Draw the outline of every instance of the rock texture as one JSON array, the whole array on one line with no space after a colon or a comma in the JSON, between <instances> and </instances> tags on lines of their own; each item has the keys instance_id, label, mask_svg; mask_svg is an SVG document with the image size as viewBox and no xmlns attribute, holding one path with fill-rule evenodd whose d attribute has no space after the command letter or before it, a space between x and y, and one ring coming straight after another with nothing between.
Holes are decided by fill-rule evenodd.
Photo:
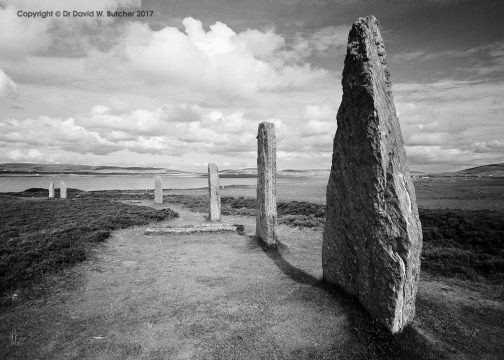
<instances>
[{"instance_id":1,"label":"rock texture","mask_svg":"<svg viewBox=\"0 0 504 360\"><path fill-rule=\"evenodd\" d=\"M157 175L154 179L154 188L155 186L154 193L154 203L157 204L162 204L163 202L163 186L161 178L158 176Z\"/></svg>"},{"instance_id":2,"label":"rock texture","mask_svg":"<svg viewBox=\"0 0 504 360\"><path fill-rule=\"evenodd\" d=\"M60 182L60 198L62 199L66 199L67 197L67 188L65 183L62 179Z\"/></svg>"},{"instance_id":3,"label":"rock texture","mask_svg":"<svg viewBox=\"0 0 504 360\"><path fill-rule=\"evenodd\" d=\"M216 223L214 224L190 225L182 227L160 227L146 228L144 232L145 235L153 235L176 234L206 233L225 232L239 232L239 225L235 225L220 223Z\"/></svg>"},{"instance_id":4,"label":"rock texture","mask_svg":"<svg viewBox=\"0 0 504 360\"><path fill-rule=\"evenodd\" d=\"M257 192L256 236L269 246L274 246L277 242L277 236L276 232L277 224L276 182L276 141L274 123L263 122L259 124L258 133L258 146L257 169L258 173Z\"/></svg>"},{"instance_id":5,"label":"rock texture","mask_svg":"<svg viewBox=\"0 0 504 360\"><path fill-rule=\"evenodd\" d=\"M53 181L50 181L48 191L49 189L49 198L54 198L54 194L55 190Z\"/></svg>"},{"instance_id":6,"label":"rock texture","mask_svg":"<svg viewBox=\"0 0 504 360\"><path fill-rule=\"evenodd\" d=\"M323 238L323 277L330 283L336 284L349 293L355 295L372 316L393 333L399 332L413 320L420 267L420 257L422 245L422 232L417 209L415 192L408 170L401 132L392 96L390 74L387 68L385 52L378 22L373 16L357 19L350 31L342 81L343 97L337 116L337 130L333 147L332 167L327 190L326 221Z\"/></svg>"},{"instance_id":7,"label":"rock texture","mask_svg":"<svg viewBox=\"0 0 504 360\"><path fill-rule=\"evenodd\" d=\"M219 221L221 217L221 203L219 181L219 177L217 165L213 163L208 163L208 182L209 194L210 208L209 219L212 221Z\"/></svg>"}]
</instances>

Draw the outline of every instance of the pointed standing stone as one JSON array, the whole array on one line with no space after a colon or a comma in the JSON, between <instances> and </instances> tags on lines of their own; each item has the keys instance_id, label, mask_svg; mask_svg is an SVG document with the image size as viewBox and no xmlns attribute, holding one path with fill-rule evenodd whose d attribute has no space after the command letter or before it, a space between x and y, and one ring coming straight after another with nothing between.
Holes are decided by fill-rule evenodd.
<instances>
[{"instance_id":1,"label":"pointed standing stone","mask_svg":"<svg viewBox=\"0 0 504 360\"><path fill-rule=\"evenodd\" d=\"M219 221L221 217L221 204L219 182L219 177L217 165L213 163L208 163L208 184L209 188L210 208L210 221Z\"/></svg>"},{"instance_id":2,"label":"pointed standing stone","mask_svg":"<svg viewBox=\"0 0 504 360\"><path fill-rule=\"evenodd\" d=\"M49 198L54 198L54 185L53 181L50 181L49 188L48 187L49 193Z\"/></svg>"},{"instance_id":3,"label":"pointed standing stone","mask_svg":"<svg viewBox=\"0 0 504 360\"><path fill-rule=\"evenodd\" d=\"M154 180L155 190L154 199L154 203L157 204L162 204L163 202L163 185L160 176L156 176Z\"/></svg>"},{"instance_id":4,"label":"pointed standing stone","mask_svg":"<svg viewBox=\"0 0 504 360\"><path fill-rule=\"evenodd\" d=\"M350 32L342 80L343 96L337 116L337 130L334 142L331 172L327 189L326 222L324 231L322 257L324 278L330 283L337 284L347 292L356 296L372 317L385 326L393 333L399 332L413 320L420 269L420 257L422 245L422 232L417 209L415 192L408 169L402 136L392 96L390 74L386 65L385 51L377 20L371 16L356 20Z\"/></svg>"},{"instance_id":5,"label":"pointed standing stone","mask_svg":"<svg viewBox=\"0 0 504 360\"><path fill-rule=\"evenodd\" d=\"M276 186L276 141L274 123L263 122L259 124L258 133L258 146L257 169L258 173L257 192L256 236L269 246L274 246L277 242L277 233L276 235L277 219Z\"/></svg>"},{"instance_id":6,"label":"pointed standing stone","mask_svg":"<svg viewBox=\"0 0 504 360\"><path fill-rule=\"evenodd\" d=\"M60 182L60 198L62 199L66 199L67 197L67 190L65 182L62 179Z\"/></svg>"}]
</instances>

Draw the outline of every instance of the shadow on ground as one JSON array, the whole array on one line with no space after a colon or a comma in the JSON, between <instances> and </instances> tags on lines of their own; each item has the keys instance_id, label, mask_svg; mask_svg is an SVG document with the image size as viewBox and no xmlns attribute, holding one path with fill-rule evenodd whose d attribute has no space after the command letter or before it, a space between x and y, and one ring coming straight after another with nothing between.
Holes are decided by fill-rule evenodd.
<instances>
[{"instance_id":1,"label":"shadow on ground","mask_svg":"<svg viewBox=\"0 0 504 360\"><path fill-rule=\"evenodd\" d=\"M450 358L445 350L429 341L415 326L408 326L401 334L392 335L381 325L373 321L355 297L350 296L341 289L328 283L322 278L317 278L294 266L282 256L282 250L286 249L286 245L280 242L276 247L268 248L259 240L251 235L250 241L256 243L283 273L296 282L305 285L321 290L330 295L339 308L343 309L349 320L350 326L354 339L342 346L338 345L339 349L334 353L349 353L358 345L372 358L376 357L380 359L439 359Z\"/></svg>"}]
</instances>

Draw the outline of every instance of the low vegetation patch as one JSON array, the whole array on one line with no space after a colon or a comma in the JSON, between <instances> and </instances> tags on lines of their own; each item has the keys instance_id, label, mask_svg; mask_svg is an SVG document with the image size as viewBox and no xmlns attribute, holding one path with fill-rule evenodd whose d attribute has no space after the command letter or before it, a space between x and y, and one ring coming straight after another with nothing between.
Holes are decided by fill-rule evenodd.
<instances>
[{"instance_id":1,"label":"low vegetation patch","mask_svg":"<svg viewBox=\"0 0 504 360\"><path fill-rule=\"evenodd\" d=\"M110 230L162 219L170 218L173 214L142 207L119 204L111 200L151 200L154 192L138 191L100 191L86 192L68 188L68 198L78 198L79 202L59 202L55 199L26 205L25 213L21 210L8 210L7 202L0 213L3 219L8 212L20 222L30 219L35 230L20 230L19 234L10 234L20 227L18 223L1 222L1 243L0 254L2 267L6 256L5 245L11 239L21 239L21 241L10 241L18 247L32 248L27 239L35 232L41 243L47 243L49 238L58 244L67 243L69 239L76 238L83 239L82 244L89 244L108 237ZM423 229L424 245L422 256L422 268L432 274L474 280L483 279L504 283L504 211L441 209L419 209ZM279 223L294 227L311 229L322 231L325 219L325 205L296 201L278 203ZM255 216L256 202L254 198L240 197L222 197L221 202L222 214ZM85 257L85 251L76 249L72 246L53 245L62 247L60 260L43 257L39 246L29 251L31 257L39 258L41 263L49 263L49 268L68 262L72 263ZM208 212L208 196L194 195L167 195L164 201L180 204L192 211ZM29 197L47 197L47 189L31 189L15 195ZM35 263L24 271L16 270L29 279L32 273L40 273L39 266ZM69 215L74 221L65 217L67 208L30 210L34 206L47 206L50 205L68 207ZM39 212L47 212L45 220L37 225L37 217ZM8 276L0 278L1 287L16 280L7 280ZM109 213L109 217L104 217L108 207L117 211ZM27 262L13 266L20 269L26 266ZM87 209L78 209L86 204L90 204ZM50 215L57 211L62 215ZM61 236L67 240L58 240ZM1 275L5 268L0 268ZM54 235L48 235L52 230Z\"/></svg>"},{"instance_id":2,"label":"low vegetation patch","mask_svg":"<svg viewBox=\"0 0 504 360\"><path fill-rule=\"evenodd\" d=\"M448 276L454 276L476 280L481 276L502 282L504 277L504 212L500 211L478 210L462 210L452 209L448 210L440 209L432 210L420 209L420 217L422 224L424 239L422 266L430 272Z\"/></svg>"},{"instance_id":3,"label":"low vegetation patch","mask_svg":"<svg viewBox=\"0 0 504 360\"><path fill-rule=\"evenodd\" d=\"M18 195L22 197L0 196L0 294L49 272L60 269L86 259L92 246L108 238L112 230L174 218L179 215L169 209L161 210L119 203L104 199L78 198L74 200L46 199L39 198L31 199L21 198L28 196L33 197L39 193L31 189ZM68 194L74 197L85 193L69 189ZM47 189L43 195L47 197Z\"/></svg>"},{"instance_id":4,"label":"low vegetation patch","mask_svg":"<svg viewBox=\"0 0 504 360\"><path fill-rule=\"evenodd\" d=\"M419 209L420 219L422 223L424 243L422 258L422 268L433 274L464 279L477 280L484 278L504 284L504 211L443 209ZM307 228L322 231L325 219L325 205L295 201L278 203L278 222L292 227ZM256 203L254 198L241 198L222 197L222 214L227 215L255 215ZM208 212L208 198L204 196L172 195L165 197L166 201L181 204L193 211Z\"/></svg>"}]
</instances>

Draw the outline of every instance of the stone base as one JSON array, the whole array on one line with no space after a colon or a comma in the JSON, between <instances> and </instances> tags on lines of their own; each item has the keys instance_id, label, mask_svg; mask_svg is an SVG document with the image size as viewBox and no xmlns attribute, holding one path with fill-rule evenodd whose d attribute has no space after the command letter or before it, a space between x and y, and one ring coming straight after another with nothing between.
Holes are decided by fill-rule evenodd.
<instances>
[{"instance_id":1,"label":"stone base","mask_svg":"<svg viewBox=\"0 0 504 360\"><path fill-rule=\"evenodd\" d=\"M220 223L206 223L199 225L189 225L182 227L160 227L146 228L144 232L145 235L153 235L176 234L206 233L223 232L232 232L243 233L243 225L235 225Z\"/></svg>"}]
</instances>

